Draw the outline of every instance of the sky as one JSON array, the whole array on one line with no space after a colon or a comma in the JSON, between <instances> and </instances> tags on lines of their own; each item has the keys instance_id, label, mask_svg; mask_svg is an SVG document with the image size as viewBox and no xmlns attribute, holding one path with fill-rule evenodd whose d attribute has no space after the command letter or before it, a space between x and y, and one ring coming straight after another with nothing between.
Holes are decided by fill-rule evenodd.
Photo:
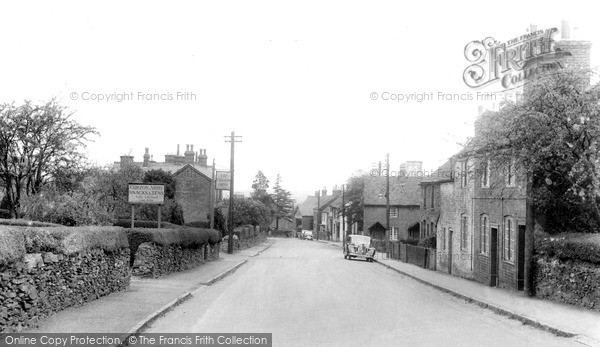
<instances>
[{"instance_id":1,"label":"sky","mask_svg":"<svg viewBox=\"0 0 600 347\"><path fill-rule=\"evenodd\" d=\"M3 52L0 56L0 102L21 103L25 100L44 102L54 98L74 112L73 117L82 124L96 127L100 134L87 147L88 159L98 165L108 165L129 152L140 162L146 146L155 160L162 161L180 145L182 153L187 144L194 144L194 150L207 149L209 164L215 157L217 169L229 169L230 147L223 139L233 131L242 137L235 150L235 191L249 192L256 172L261 169L273 184L280 173L283 187L293 192L299 202L316 190L342 184L358 170L368 171L389 152L392 170L407 160L423 161L424 169L435 169L458 150L472 132L478 105L490 100L478 100L477 91L465 85L462 75L469 63L464 56L465 46L472 41L492 37L503 42L524 34L532 23L543 29L560 26L561 20L569 20L573 37L592 41L592 66L598 66L600 29L592 3L575 1L507 2L456 1L430 1L403 3L396 1L299 1L165 1L41 2L25 1L0 4ZM391 100L396 95L414 96L412 100ZM416 95L434 95L428 100L416 101Z\"/></svg>"}]
</instances>

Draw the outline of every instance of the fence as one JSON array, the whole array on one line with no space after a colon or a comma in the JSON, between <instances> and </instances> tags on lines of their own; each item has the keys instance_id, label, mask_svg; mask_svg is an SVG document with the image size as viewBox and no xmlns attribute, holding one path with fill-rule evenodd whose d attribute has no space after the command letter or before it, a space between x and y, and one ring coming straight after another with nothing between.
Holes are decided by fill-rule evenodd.
<instances>
[{"instance_id":1,"label":"fence","mask_svg":"<svg viewBox=\"0 0 600 347\"><path fill-rule=\"evenodd\" d=\"M436 270L436 249L416 246L399 242L390 242L390 246L387 255L389 258L398 260L412 264L424 268L432 270Z\"/></svg>"}]
</instances>

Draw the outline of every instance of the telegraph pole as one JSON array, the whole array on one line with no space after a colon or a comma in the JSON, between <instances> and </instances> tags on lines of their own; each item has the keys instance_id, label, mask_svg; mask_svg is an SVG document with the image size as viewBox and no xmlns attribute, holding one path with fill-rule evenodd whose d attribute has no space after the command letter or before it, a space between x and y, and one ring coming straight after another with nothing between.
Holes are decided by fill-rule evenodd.
<instances>
[{"instance_id":1,"label":"telegraph pole","mask_svg":"<svg viewBox=\"0 0 600 347\"><path fill-rule=\"evenodd\" d=\"M316 238L317 242L319 239L320 221L320 192L318 189L317 193L317 197L318 201L317 209L316 224L317 222L316 233Z\"/></svg>"},{"instance_id":2,"label":"telegraph pole","mask_svg":"<svg viewBox=\"0 0 600 347\"><path fill-rule=\"evenodd\" d=\"M390 194L389 187L390 189L389 178L389 170L390 166L389 159L389 153L387 153L386 156L386 237L389 242L390 238L390 216L389 218L390 210Z\"/></svg>"},{"instance_id":3,"label":"telegraph pole","mask_svg":"<svg viewBox=\"0 0 600 347\"><path fill-rule=\"evenodd\" d=\"M231 254L233 253L233 240L234 232L233 234L234 226L233 220L234 216L234 204L233 206L234 198L234 152L235 148L234 144L237 142L242 142L241 137L243 136L235 136L235 132L233 130L230 136L225 136L225 143L231 143L230 166L230 186L229 209L229 228L228 249L228 253Z\"/></svg>"},{"instance_id":4,"label":"telegraph pole","mask_svg":"<svg viewBox=\"0 0 600 347\"><path fill-rule=\"evenodd\" d=\"M345 250L346 235L345 224L345 185L342 185L342 230L343 250Z\"/></svg>"},{"instance_id":5,"label":"telegraph pole","mask_svg":"<svg viewBox=\"0 0 600 347\"><path fill-rule=\"evenodd\" d=\"M214 229L214 219L215 189L216 188L215 181L215 160L213 157L212 168L212 179L210 188L209 199L210 199L209 204L209 225L210 229Z\"/></svg>"}]
</instances>

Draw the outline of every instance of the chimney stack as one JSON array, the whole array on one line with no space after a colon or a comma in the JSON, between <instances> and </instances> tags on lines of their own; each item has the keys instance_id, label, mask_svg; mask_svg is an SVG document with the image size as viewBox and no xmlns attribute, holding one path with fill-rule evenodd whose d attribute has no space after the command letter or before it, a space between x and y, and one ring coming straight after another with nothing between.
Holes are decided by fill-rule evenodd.
<instances>
[{"instance_id":1,"label":"chimney stack","mask_svg":"<svg viewBox=\"0 0 600 347\"><path fill-rule=\"evenodd\" d=\"M178 157L180 154L180 146L181 145L177 144L177 153L176 153Z\"/></svg>"},{"instance_id":2,"label":"chimney stack","mask_svg":"<svg viewBox=\"0 0 600 347\"><path fill-rule=\"evenodd\" d=\"M325 186L322 190L322 196L327 196L327 190Z\"/></svg>"},{"instance_id":3,"label":"chimney stack","mask_svg":"<svg viewBox=\"0 0 600 347\"><path fill-rule=\"evenodd\" d=\"M198 157L198 162L199 162L201 166L206 167L207 165L207 160L206 149L200 149L200 151Z\"/></svg>"}]
</instances>

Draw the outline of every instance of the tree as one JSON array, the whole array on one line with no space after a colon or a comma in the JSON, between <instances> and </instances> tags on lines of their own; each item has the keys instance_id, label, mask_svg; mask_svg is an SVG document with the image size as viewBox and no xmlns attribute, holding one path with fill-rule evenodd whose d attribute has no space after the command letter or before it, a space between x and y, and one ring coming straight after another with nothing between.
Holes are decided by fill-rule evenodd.
<instances>
[{"instance_id":1,"label":"tree","mask_svg":"<svg viewBox=\"0 0 600 347\"><path fill-rule=\"evenodd\" d=\"M246 199L234 199L234 227L248 225L257 226L261 226L263 227L270 224L271 218L270 209L260 201L244 198Z\"/></svg>"},{"instance_id":2,"label":"tree","mask_svg":"<svg viewBox=\"0 0 600 347\"><path fill-rule=\"evenodd\" d=\"M252 199L260 201L269 207L273 203L272 198L267 191L269 187L269 181L262 171L260 169L254 179L252 186L253 191L251 193L251 197Z\"/></svg>"},{"instance_id":3,"label":"tree","mask_svg":"<svg viewBox=\"0 0 600 347\"><path fill-rule=\"evenodd\" d=\"M273 202L275 206L275 210L276 230L279 230L279 220L282 218L289 217L292 211L294 202L291 198L291 193L281 187L281 177L278 173L274 189L274 193Z\"/></svg>"},{"instance_id":4,"label":"tree","mask_svg":"<svg viewBox=\"0 0 600 347\"><path fill-rule=\"evenodd\" d=\"M165 185L165 203L162 208L161 219L164 221L180 225L184 224L183 210L180 204L175 200L176 186L176 181L170 173L160 169L145 171L143 181L145 183L161 183ZM156 206L150 205L141 205L136 211L138 218L145 220L158 220L158 210Z\"/></svg>"},{"instance_id":5,"label":"tree","mask_svg":"<svg viewBox=\"0 0 600 347\"><path fill-rule=\"evenodd\" d=\"M600 186L599 168L600 154L600 90L597 85L590 86L591 72L582 70L564 69L551 74L542 75L526 86L527 90L526 97L522 103L508 103L499 112L485 114L477 123L478 134L473 140L475 155L492 160L499 167L507 167L512 162L531 179L531 195L534 210L545 216L545 231L551 231L583 231L597 231L600 224L600 216L597 193Z\"/></svg>"},{"instance_id":6,"label":"tree","mask_svg":"<svg viewBox=\"0 0 600 347\"><path fill-rule=\"evenodd\" d=\"M35 195L49 179L56 176L61 171L67 171L81 162L84 157L81 151L85 146L89 136L98 134L93 127L83 126L71 119L72 113L52 100L42 105L36 105L27 100L24 105L4 104L0 105L0 179L4 186L7 199L7 205L13 219L19 212L22 194Z\"/></svg>"},{"instance_id":7,"label":"tree","mask_svg":"<svg viewBox=\"0 0 600 347\"><path fill-rule=\"evenodd\" d=\"M345 197L346 202L345 211L345 215L349 225L357 224L359 229L362 229L364 217L364 196L365 178L368 176L360 171L349 178L346 186Z\"/></svg>"}]
</instances>

